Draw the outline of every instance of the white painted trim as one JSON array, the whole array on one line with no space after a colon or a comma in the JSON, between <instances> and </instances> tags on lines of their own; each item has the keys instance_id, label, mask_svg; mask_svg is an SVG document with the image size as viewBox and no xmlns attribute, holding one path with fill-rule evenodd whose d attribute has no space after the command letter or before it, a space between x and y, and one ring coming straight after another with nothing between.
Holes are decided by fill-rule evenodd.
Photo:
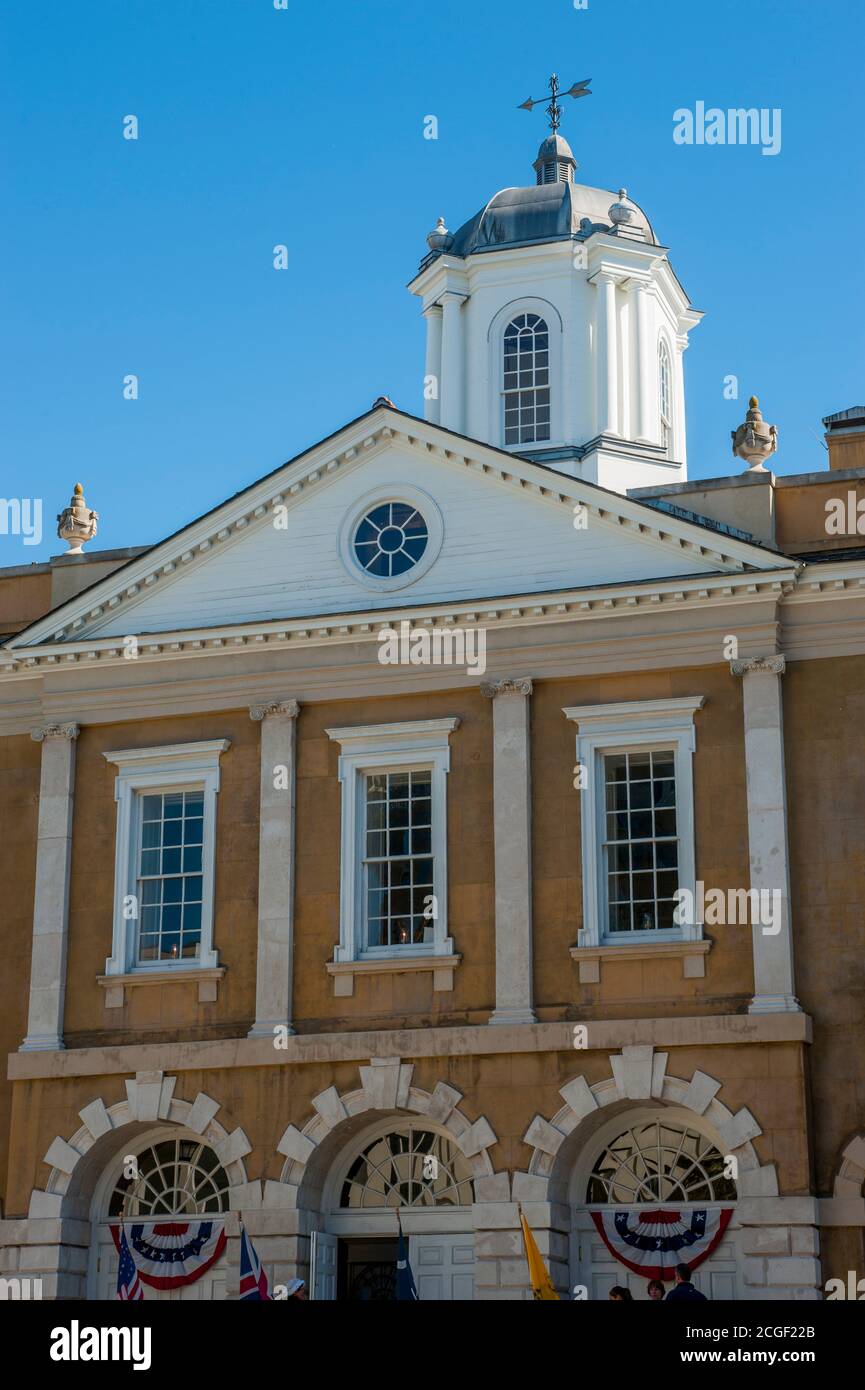
<instances>
[{"instance_id":1,"label":"white painted trim","mask_svg":"<svg viewBox=\"0 0 865 1390\"><path fill-rule=\"evenodd\" d=\"M380 592L398 591L408 588L425 574L435 562L441 550L444 537L444 523L441 511L431 495L418 487L395 481L368 491L348 509L340 526L337 537L337 554L344 570L353 582L369 591ZM414 507L421 513L427 525L428 539L426 549L417 563L404 573L391 577L379 577L371 575L360 567L355 554L353 542L356 529L362 519L372 508L387 502L401 502Z\"/></svg>"},{"instance_id":2,"label":"white painted trim","mask_svg":"<svg viewBox=\"0 0 865 1390\"><path fill-rule=\"evenodd\" d=\"M108 751L103 756L120 769L115 781L115 798L118 807L115 853L115 876L112 953L106 960L105 975L116 976L170 970L197 972L219 966L218 953L213 946L213 928L215 861L216 799L220 783L219 758L230 746L230 739L218 739L168 746ZM201 944L198 959L169 965L164 961L142 964L135 962L137 919L124 919L124 899L136 891L137 870L136 855L138 836L141 792L202 789L203 793L203 820Z\"/></svg>"},{"instance_id":3,"label":"white painted trim","mask_svg":"<svg viewBox=\"0 0 865 1390\"><path fill-rule=\"evenodd\" d=\"M603 755L624 751L671 749L674 754L678 843L679 888L695 893L696 881L692 758L696 747L695 712L703 707L705 696L660 700L639 701L562 709L567 718L578 725L576 744L577 762L588 769L587 786L582 790L581 812L583 923L578 945L590 947L702 940L702 924L696 922L668 931L634 932L609 935L606 928L607 916L606 886L603 864L604 814Z\"/></svg>"},{"instance_id":4,"label":"white painted trim","mask_svg":"<svg viewBox=\"0 0 865 1390\"><path fill-rule=\"evenodd\" d=\"M454 956L453 942L447 933L447 776L450 766L449 736L460 725L458 716L438 719L327 729L328 737L340 744L339 777L342 787L340 902L340 942L335 948L334 963L413 956ZM361 841L363 822L363 774L396 769L411 770L430 769L432 776L432 826L433 888L439 913L433 924L433 942L395 948L364 948L363 855Z\"/></svg>"}]
</instances>

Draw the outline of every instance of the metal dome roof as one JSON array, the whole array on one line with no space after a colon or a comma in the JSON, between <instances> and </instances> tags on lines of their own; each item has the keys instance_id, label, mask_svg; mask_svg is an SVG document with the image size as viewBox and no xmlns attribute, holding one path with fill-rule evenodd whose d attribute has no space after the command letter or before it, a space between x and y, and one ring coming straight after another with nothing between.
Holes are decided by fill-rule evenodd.
<instances>
[{"instance_id":1,"label":"metal dome roof","mask_svg":"<svg viewBox=\"0 0 865 1390\"><path fill-rule=\"evenodd\" d=\"M482 210L457 230L448 249L448 255L465 257L478 252L587 236L597 230L612 230L608 210L617 197L615 192L567 182L556 182L501 190L492 197ZM630 227L642 232L648 242L658 244L650 223L640 208L635 205L636 214ZM550 136L544 143L553 149L566 144L559 136Z\"/></svg>"}]
</instances>

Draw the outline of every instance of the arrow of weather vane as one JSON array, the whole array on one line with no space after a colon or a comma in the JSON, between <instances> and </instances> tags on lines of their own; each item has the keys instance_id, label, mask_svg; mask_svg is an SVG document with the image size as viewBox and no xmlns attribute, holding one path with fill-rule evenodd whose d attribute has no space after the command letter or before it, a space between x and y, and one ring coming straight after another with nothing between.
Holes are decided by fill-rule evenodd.
<instances>
[{"instance_id":1,"label":"arrow of weather vane","mask_svg":"<svg viewBox=\"0 0 865 1390\"><path fill-rule=\"evenodd\" d=\"M546 108L552 131L557 131L561 120L562 110L557 99L559 95L568 96L574 99L591 95L588 85L592 79L590 78L574 84L568 91L560 93L557 74L553 74L549 81L550 94L549 103ZM535 105L547 102L548 97L534 99L530 98L516 108L531 111Z\"/></svg>"}]
</instances>

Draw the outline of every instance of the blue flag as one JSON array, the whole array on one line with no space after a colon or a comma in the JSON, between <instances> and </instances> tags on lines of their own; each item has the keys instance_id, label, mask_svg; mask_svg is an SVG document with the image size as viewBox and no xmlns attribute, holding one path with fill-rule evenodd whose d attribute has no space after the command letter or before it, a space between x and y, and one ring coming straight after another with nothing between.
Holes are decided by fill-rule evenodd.
<instances>
[{"instance_id":1,"label":"blue flag","mask_svg":"<svg viewBox=\"0 0 865 1390\"><path fill-rule=\"evenodd\" d=\"M418 1301L418 1295L409 1261L407 1243L401 1228L400 1227L398 1245L396 1293L397 1301Z\"/></svg>"}]
</instances>

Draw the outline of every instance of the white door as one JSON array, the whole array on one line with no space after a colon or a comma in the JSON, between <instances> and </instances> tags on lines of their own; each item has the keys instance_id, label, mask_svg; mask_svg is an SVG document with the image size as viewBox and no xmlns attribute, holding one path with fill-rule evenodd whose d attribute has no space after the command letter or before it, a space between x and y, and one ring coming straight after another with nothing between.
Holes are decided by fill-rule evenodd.
<instances>
[{"instance_id":1,"label":"white door","mask_svg":"<svg viewBox=\"0 0 865 1390\"><path fill-rule=\"evenodd\" d=\"M205 1301L225 1299L227 1254L223 1253L218 1261L194 1283L170 1290L158 1290L142 1282L144 1301ZM107 1301L116 1301L118 1256L108 1223L100 1223L94 1227L94 1238L97 1247L94 1272L89 1297L96 1300Z\"/></svg>"},{"instance_id":2,"label":"white door","mask_svg":"<svg viewBox=\"0 0 865 1390\"><path fill-rule=\"evenodd\" d=\"M616 1285L628 1287L635 1300L647 1301L648 1276L635 1274L613 1256L599 1234L587 1210L579 1210L576 1214L572 1243L573 1249L572 1268L578 1271L572 1283L587 1287L589 1300L607 1300L610 1289ZM727 1301L738 1299L736 1271L737 1267L735 1235L730 1224L718 1246L709 1258L701 1263L692 1276L692 1281L698 1290L714 1301ZM665 1289L673 1286L665 1281Z\"/></svg>"},{"instance_id":3,"label":"white door","mask_svg":"<svg viewBox=\"0 0 865 1390\"><path fill-rule=\"evenodd\" d=\"M326 1233L314 1231L311 1237L311 1281L312 1285L311 1296L317 1300L337 1300L337 1255L338 1241L337 1237Z\"/></svg>"},{"instance_id":4,"label":"white door","mask_svg":"<svg viewBox=\"0 0 865 1390\"><path fill-rule=\"evenodd\" d=\"M473 1233L436 1235L409 1235L409 1258L420 1301L472 1301L474 1296L474 1269L475 1257Z\"/></svg>"}]
</instances>

